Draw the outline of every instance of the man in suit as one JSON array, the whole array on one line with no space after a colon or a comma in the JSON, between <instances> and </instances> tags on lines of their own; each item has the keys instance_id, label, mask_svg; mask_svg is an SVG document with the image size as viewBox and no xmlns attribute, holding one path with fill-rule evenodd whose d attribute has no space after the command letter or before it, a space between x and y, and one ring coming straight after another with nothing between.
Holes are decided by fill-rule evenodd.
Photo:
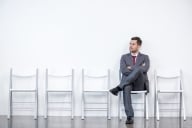
<instances>
[{"instance_id":1,"label":"man in suit","mask_svg":"<svg viewBox=\"0 0 192 128\"><path fill-rule=\"evenodd\" d=\"M142 40L138 37L132 37L130 42L130 46L129 47L130 53L122 55L120 63L120 70L122 75L120 83L118 86L112 89L110 89L110 91L112 94L117 96L119 92L119 91L123 91L123 98L125 110L125 112L127 116L126 124L130 124L134 123L134 113L132 105L131 97L131 93L132 89L134 91L147 90L148 93L149 91L149 83L147 75L148 70L150 66L150 63L148 55L143 54L139 52L140 48L142 44Z\"/></svg>"}]
</instances>

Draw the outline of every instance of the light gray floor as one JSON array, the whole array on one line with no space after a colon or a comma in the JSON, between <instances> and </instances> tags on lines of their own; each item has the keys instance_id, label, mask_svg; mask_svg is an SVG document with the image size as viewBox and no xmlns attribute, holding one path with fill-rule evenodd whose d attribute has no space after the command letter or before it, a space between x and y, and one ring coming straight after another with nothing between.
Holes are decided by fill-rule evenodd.
<instances>
[{"instance_id":1,"label":"light gray floor","mask_svg":"<svg viewBox=\"0 0 192 128\"><path fill-rule=\"evenodd\" d=\"M25 116L13 116L11 120L7 120L6 116L0 116L0 128L192 128L192 118L187 118L187 121L180 120L179 118L163 118L162 117L160 121L155 121L155 119L151 118L147 121L146 122L144 118L140 118L136 117L135 119L135 123L132 125L126 125L125 122L125 118L121 121L118 120L118 118L113 118L110 120L108 120L104 117L88 117L84 120L81 120L80 117L75 117L75 119L71 121L70 117L49 117L46 121L43 117L39 117L38 120L34 120L33 117Z\"/></svg>"}]
</instances>

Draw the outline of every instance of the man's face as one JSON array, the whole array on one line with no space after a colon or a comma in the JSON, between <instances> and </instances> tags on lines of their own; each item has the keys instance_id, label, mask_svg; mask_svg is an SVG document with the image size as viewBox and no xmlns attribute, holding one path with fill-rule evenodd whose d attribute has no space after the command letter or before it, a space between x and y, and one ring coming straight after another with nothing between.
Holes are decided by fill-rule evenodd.
<instances>
[{"instance_id":1,"label":"man's face","mask_svg":"<svg viewBox=\"0 0 192 128\"><path fill-rule=\"evenodd\" d=\"M129 48L130 52L135 53L139 51L140 47L141 46L137 44L137 40L132 40L131 39Z\"/></svg>"}]
</instances>

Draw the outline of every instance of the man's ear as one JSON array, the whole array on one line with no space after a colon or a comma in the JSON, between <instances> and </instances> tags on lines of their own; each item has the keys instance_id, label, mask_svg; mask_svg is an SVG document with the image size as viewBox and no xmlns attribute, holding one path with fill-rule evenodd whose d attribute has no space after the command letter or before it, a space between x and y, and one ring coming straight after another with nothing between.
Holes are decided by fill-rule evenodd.
<instances>
[{"instance_id":1,"label":"man's ear","mask_svg":"<svg viewBox=\"0 0 192 128\"><path fill-rule=\"evenodd\" d=\"M141 49L141 45L139 45L138 47L139 51Z\"/></svg>"}]
</instances>

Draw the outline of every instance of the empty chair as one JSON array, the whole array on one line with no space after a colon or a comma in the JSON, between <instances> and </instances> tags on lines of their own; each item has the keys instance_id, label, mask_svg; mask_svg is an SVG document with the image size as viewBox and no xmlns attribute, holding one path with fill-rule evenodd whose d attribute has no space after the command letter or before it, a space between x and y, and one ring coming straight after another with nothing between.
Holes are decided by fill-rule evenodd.
<instances>
[{"instance_id":1,"label":"empty chair","mask_svg":"<svg viewBox=\"0 0 192 128\"><path fill-rule=\"evenodd\" d=\"M184 93L183 82L182 75L182 71L173 71L175 70L169 71L165 71L165 72L162 70L156 70L154 74L155 90L155 108L154 106L155 111L155 115L157 120L159 120L160 112L160 110L178 110L178 109L170 108L172 109L160 109L160 106L158 105L163 104L165 105L170 104L178 104L179 106L179 116L181 117L182 115L182 110L183 112L183 119L186 120L185 110ZM171 102L165 102L166 99L161 98L161 103L160 100L160 96L165 96L165 94L175 94L179 94L179 102L175 103ZM162 86L163 81L162 80L164 80L164 84L168 83L169 82L174 81L174 83L172 85L170 82L168 87L167 85L165 90L165 88L163 89L161 85L160 87L160 82ZM175 98L176 95L174 95ZM164 99L164 103L163 101ZM160 81L161 80L161 83Z\"/></svg>"},{"instance_id":2,"label":"empty chair","mask_svg":"<svg viewBox=\"0 0 192 128\"><path fill-rule=\"evenodd\" d=\"M135 103L137 102L132 102L132 104L143 104L144 105L144 109L140 109L144 111L144 116L147 121L149 119L148 114L148 91L147 90L143 90L141 91L131 91L131 94L138 94L143 95L144 99L143 102L139 102ZM119 119L122 120L122 111L124 111L123 102L123 98L122 94L123 96L123 92L122 90L119 94L118 113ZM121 80L122 75L120 70L119 72L119 80Z\"/></svg>"},{"instance_id":3,"label":"empty chair","mask_svg":"<svg viewBox=\"0 0 192 128\"><path fill-rule=\"evenodd\" d=\"M107 113L107 118L110 119L111 119L111 110L109 89L110 87L110 70L107 70L105 74L103 75L97 75L90 73L91 74L87 73L83 68L82 73L82 108L82 117L80 118L84 119L86 115L86 111L106 111ZM88 96L97 96L94 98L99 98L97 97L102 96L103 97L105 101L103 101L100 99L89 101L87 100ZM88 105L96 105L93 107L91 107ZM104 83L100 84L98 84L102 81ZM95 81L90 83L89 83L90 81ZM98 106L99 107L94 107L96 106ZM104 104L104 108L103 106Z\"/></svg>"},{"instance_id":4,"label":"empty chair","mask_svg":"<svg viewBox=\"0 0 192 128\"><path fill-rule=\"evenodd\" d=\"M74 69L72 69L70 74L64 75L59 75L51 73L48 72L48 69L46 69L46 74L45 91L45 113L44 118L47 118L49 110L49 104L61 104L65 106L59 110L67 111L70 111L71 113L71 119L75 118L74 117ZM51 101L49 100L52 93L59 95L63 99L63 101ZM69 96L69 101L64 100L65 99L65 96L61 96L60 94L65 94L66 96L66 97ZM64 81L68 81L66 80L70 81L67 83L63 83L63 82ZM52 85L50 81L53 80L54 79L53 83ZM64 80L61 82L60 81L61 79ZM55 81L59 81L60 83L59 83Z\"/></svg>"},{"instance_id":5,"label":"empty chair","mask_svg":"<svg viewBox=\"0 0 192 128\"><path fill-rule=\"evenodd\" d=\"M8 114L8 118L9 120L12 115L13 108L13 104L19 104L24 103L33 104L33 107L28 109L32 110L31 109L34 111L34 119L37 119L38 113L38 69L36 69L36 73L32 75L18 75L13 73L13 69L10 69L10 78L9 95ZM25 93L32 94L34 97L34 101L29 101L25 102L13 101L14 98L14 100L17 98L13 96L15 95L14 94L18 93L16 94L21 93L19 94L23 93L27 94ZM23 80L24 81L26 80L31 80L35 83L29 87L29 83L27 83L28 85L21 86ZM16 80L20 80L20 82L19 84L18 81L16 85ZM16 109L15 106L14 108Z\"/></svg>"}]
</instances>

